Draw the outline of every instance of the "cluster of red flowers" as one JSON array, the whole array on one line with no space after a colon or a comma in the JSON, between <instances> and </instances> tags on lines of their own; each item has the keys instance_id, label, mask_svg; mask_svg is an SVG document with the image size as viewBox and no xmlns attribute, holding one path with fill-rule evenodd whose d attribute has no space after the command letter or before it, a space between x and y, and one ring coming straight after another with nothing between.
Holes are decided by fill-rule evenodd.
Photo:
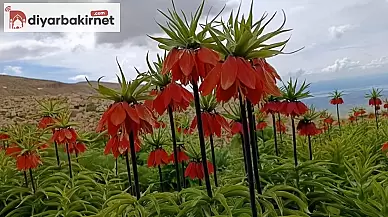
<instances>
[{"instance_id":1,"label":"cluster of red flowers","mask_svg":"<svg viewBox=\"0 0 388 217\"><path fill-rule=\"evenodd\" d=\"M174 159L174 155L173 153L169 155L168 154L163 148L158 148L152 151L151 151L148 157L147 163L148 167L155 167L163 165L166 165L170 163L175 163ZM178 159L178 163L186 162L189 161L189 158L185 152L181 150L179 150L177 151Z\"/></svg>"},{"instance_id":2,"label":"cluster of red flowers","mask_svg":"<svg viewBox=\"0 0 388 217\"><path fill-rule=\"evenodd\" d=\"M264 121L260 121L262 122L257 123L256 128L258 130L263 130L269 125Z\"/></svg>"},{"instance_id":3,"label":"cluster of red flowers","mask_svg":"<svg viewBox=\"0 0 388 217\"><path fill-rule=\"evenodd\" d=\"M152 128L155 124L155 120L154 116L151 111L148 107L141 104L130 105L126 102L116 102L109 107L104 113L101 118L98 124L97 131L100 132L107 128L108 133L111 137L107 144L104 152L105 154L112 153L116 157L124 153L129 150L130 135L132 132L133 138L135 143L136 151L140 150L140 143L138 137L139 132L150 133L154 130Z\"/></svg>"},{"instance_id":4,"label":"cluster of red flowers","mask_svg":"<svg viewBox=\"0 0 388 217\"><path fill-rule=\"evenodd\" d=\"M17 169L21 171L25 171L31 169L37 168L42 162L40 159L40 157L36 151L29 151L23 152L23 149L15 145L12 145L6 149L6 154L15 158L16 158L16 163Z\"/></svg>"},{"instance_id":5,"label":"cluster of red flowers","mask_svg":"<svg viewBox=\"0 0 388 217\"><path fill-rule=\"evenodd\" d=\"M372 106L378 106L382 105L382 100L379 98L373 98L369 99L369 105Z\"/></svg>"},{"instance_id":6,"label":"cluster of red flowers","mask_svg":"<svg viewBox=\"0 0 388 217\"><path fill-rule=\"evenodd\" d=\"M296 116L300 116L304 114L308 111L308 107L302 102L298 101L270 101L265 103L261 109L262 112L270 113L273 114L278 112L284 115L289 116L295 117Z\"/></svg>"},{"instance_id":7,"label":"cluster of red flowers","mask_svg":"<svg viewBox=\"0 0 388 217\"><path fill-rule=\"evenodd\" d=\"M283 121L279 120L277 120L276 123L276 131L280 133L285 133L287 129Z\"/></svg>"},{"instance_id":8,"label":"cluster of red flowers","mask_svg":"<svg viewBox=\"0 0 388 217\"><path fill-rule=\"evenodd\" d=\"M172 78L172 82L179 81L186 86L190 82L198 82L200 78L204 78L212 68L216 65L219 60L219 55L212 50L204 47L201 47L195 50L191 49L183 49L173 48L168 54L163 64L162 74L168 74L171 70Z\"/></svg>"},{"instance_id":9,"label":"cluster of red flowers","mask_svg":"<svg viewBox=\"0 0 388 217\"><path fill-rule=\"evenodd\" d=\"M339 97L340 98L334 98L330 100L330 104L335 105L343 104L344 103L343 99Z\"/></svg>"},{"instance_id":10,"label":"cluster of red flowers","mask_svg":"<svg viewBox=\"0 0 388 217\"><path fill-rule=\"evenodd\" d=\"M203 165L201 161L193 161L189 163L185 171L185 177L188 177L193 180L196 179L202 180L204 177L204 172ZM209 174L210 174L214 173L214 169L213 164L209 161L207 161L208 170Z\"/></svg>"},{"instance_id":11,"label":"cluster of red flowers","mask_svg":"<svg viewBox=\"0 0 388 217\"><path fill-rule=\"evenodd\" d=\"M193 100L193 95L187 90L181 86L175 83L170 83L160 91L156 91L156 97L152 102L152 108L160 115L161 115L167 110L168 106L172 107L173 111L182 111L187 109L187 108Z\"/></svg>"},{"instance_id":12,"label":"cluster of red flowers","mask_svg":"<svg viewBox=\"0 0 388 217\"><path fill-rule=\"evenodd\" d=\"M228 56L224 62L218 62L215 66L209 73L202 83L199 89L204 96L211 94L215 88L216 90L216 97L218 102L226 102L233 98L237 98L239 91L249 100L254 104L256 104L266 95L272 95L277 96L281 94L276 84L276 78L280 78L279 77L273 67L268 64L264 59L258 59L253 61L253 65L247 60L240 57Z\"/></svg>"},{"instance_id":13,"label":"cluster of red flowers","mask_svg":"<svg viewBox=\"0 0 388 217\"><path fill-rule=\"evenodd\" d=\"M230 131L229 125L225 118L219 114L215 113L203 112L201 114L203 124L204 137L208 137L211 135L215 135L221 138L222 128L228 131ZM196 126L197 128L197 117L193 117L195 118L193 119L190 127L191 129L195 129Z\"/></svg>"},{"instance_id":14,"label":"cluster of red flowers","mask_svg":"<svg viewBox=\"0 0 388 217\"><path fill-rule=\"evenodd\" d=\"M308 121L302 120L298 123L297 128L299 135L304 136L312 136L317 135L321 133L321 129L320 131L316 126L314 122L312 122Z\"/></svg>"}]
</instances>

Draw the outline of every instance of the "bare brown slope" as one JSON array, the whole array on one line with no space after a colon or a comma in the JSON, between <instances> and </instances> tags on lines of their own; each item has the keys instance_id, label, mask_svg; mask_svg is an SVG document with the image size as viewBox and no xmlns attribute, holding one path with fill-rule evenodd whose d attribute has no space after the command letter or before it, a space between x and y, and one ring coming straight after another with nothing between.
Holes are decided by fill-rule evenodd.
<instances>
[{"instance_id":1,"label":"bare brown slope","mask_svg":"<svg viewBox=\"0 0 388 217\"><path fill-rule=\"evenodd\" d=\"M64 83L55 81L27 78L14 76L0 75L0 97L19 96L37 96L50 95L71 94L90 95L95 93L95 91L89 87L89 86L86 82L82 82L73 84ZM119 84L111 83L102 83L105 85L112 88L117 88ZM96 86L96 82L91 82L95 84Z\"/></svg>"}]
</instances>

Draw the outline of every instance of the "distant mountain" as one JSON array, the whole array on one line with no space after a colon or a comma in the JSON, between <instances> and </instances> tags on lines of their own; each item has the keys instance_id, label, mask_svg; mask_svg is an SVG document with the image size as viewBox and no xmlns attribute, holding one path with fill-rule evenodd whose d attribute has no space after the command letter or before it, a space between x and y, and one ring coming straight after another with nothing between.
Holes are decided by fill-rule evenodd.
<instances>
[{"instance_id":1,"label":"distant mountain","mask_svg":"<svg viewBox=\"0 0 388 217\"><path fill-rule=\"evenodd\" d=\"M38 79L28 78L13 76L4 75L0 75L0 97L15 96L33 96L48 95L69 94L74 93L82 95L88 95L93 94L96 92L85 82L83 82L72 84L65 83L54 81ZM118 84L114 83L100 82L108 87L114 88L118 88ZM91 83L96 85L96 81Z\"/></svg>"},{"instance_id":2,"label":"distant mountain","mask_svg":"<svg viewBox=\"0 0 388 217\"><path fill-rule=\"evenodd\" d=\"M310 91L313 92L324 92L322 91L330 92L336 89L340 90L360 88L376 87L383 86L387 86L388 84L388 73L386 74L367 74L363 76L354 77L350 77L345 79L329 80L315 82L311 84Z\"/></svg>"}]
</instances>

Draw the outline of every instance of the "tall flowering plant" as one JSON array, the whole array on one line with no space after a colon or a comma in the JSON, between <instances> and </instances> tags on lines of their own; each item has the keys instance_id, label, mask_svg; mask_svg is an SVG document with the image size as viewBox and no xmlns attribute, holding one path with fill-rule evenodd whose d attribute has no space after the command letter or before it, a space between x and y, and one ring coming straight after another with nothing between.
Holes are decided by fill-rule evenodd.
<instances>
[{"instance_id":1,"label":"tall flowering plant","mask_svg":"<svg viewBox=\"0 0 388 217\"><path fill-rule=\"evenodd\" d=\"M193 16L192 15L189 21L183 11L181 15L178 14L173 1L173 9L167 14L161 11L162 15L167 18L167 25L165 26L158 24L168 36L168 38L164 38L150 37L158 42L159 42L159 47L168 51L167 57L163 63L161 74L166 74L171 73L171 78L173 82L178 81L184 85L191 84L193 88L194 99L198 125L198 130L205 180L208 197L212 197L211 187L208 168L206 162L206 156L205 141L203 133L202 124L200 105L200 101L198 89L198 82L204 78L217 63L219 60L219 55L214 51L203 45L207 42L212 42L213 38L207 38L207 29L199 30L199 21L203 12L204 2L203 0Z\"/></svg>"},{"instance_id":2,"label":"tall flowering plant","mask_svg":"<svg viewBox=\"0 0 388 217\"><path fill-rule=\"evenodd\" d=\"M182 111L186 110L190 105L193 100L193 95L186 89L176 82L172 80L171 76L171 72L169 72L162 74L163 62L166 60L158 55L158 61L153 63L153 67L148 59L148 54L147 56L147 63L149 69L147 73L151 79L150 81L153 86L152 92L155 97L149 104L154 111L161 115L167 110L169 117L170 124L173 144L173 152L174 162L178 162L178 152L180 151L176 141L175 133L175 124L174 119L173 112ZM176 173L177 185L177 190L180 191L181 189L181 185L179 171L179 167L178 163L174 163Z\"/></svg>"},{"instance_id":3,"label":"tall flowering plant","mask_svg":"<svg viewBox=\"0 0 388 217\"><path fill-rule=\"evenodd\" d=\"M39 115L41 118L37 126L41 129L46 129L50 127L54 124L55 124L59 115L66 110L66 108L63 103L65 103L61 100L55 99L47 99L45 100L37 101L38 105L39 105L40 109ZM57 163L58 166L60 166L60 160L58 152L58 146L56 142L54 140L54 145ZM55 128L51 128L53 134L55 132Z\"/></svg>"},{"instance_id":4,"label":"tall flowering plant","mask_svg":"<svg viewBox=\"0 0 388 217\"><path fill-rule=\"evenodd\" d=\"M307 112L301 117L299 122L298 123L297 128L299 135L303 136L307 136L308 140L309 150L309 159L312 160L313 158L312 146L311 141L311 136L314 136L320 134L321 132L316 126L315 122L314 122L318 117L319 119L319 114L316 110L314 106L311 106Z\"/></svg>"},{"instance_id":5,"label":"tall flowering plant","mask_svg":"<svg viewBox=\"0 0 388 217\"><path fill-rule=\"evenodd\" d=\"M383 90L382 89L378 89L372 88L372 89L369 93L365 95L365 98L369 99L369 105L373 107L374 107L374 116L376 124L377 131L379 129L378 116L378 109L379 111L381 104L382 106L382 100L380 99L382 95L383 94L381 94Z\"/></svg>"},{"instance_id":6,"label":"tall flowering plant","mask_svg":"<svg viewBox=\"0 0 388 217\"><path fill-rule=\"evenodd\" d=\"M16 166L19 171L23 171L27 187L28 183L26 171L29 171L33 192L35 192L35 188L33 174L33 169L36 169L39 165L43 164L41 158L41 151L48 147L46 140L43 135L44 131L33 126L23 125L24 126L15 125L10 128L8 133L9 137L9 146L6 150L6 154L16 159Z\"/></svg>"},{"instance_id":7,"label":"tall flowering plant","mask_svg":"<svg viewBox=\"0 0 388 217\"><path fill-rule=\"evenodd\" d=\"M53 134L50 140L50 142L54 142L54 144L64 145L68 158L69 174L71 179L73 177L70 151L70 147L74 147L72 145L77 142L78 135L77 134L75 129L76 123L70 120L71 116L70 111L69 112L68 110L58 115L58 116L54 125L53 123L49 128L53 130Z\"/></svg>"},{"instance_id":8,"label":"tall flowering plant","mask_svg":"<svg viewBox=\"0 0 388 217\"><path fill-rule=\"evenodd\" d=\"M336 90L331 93L330 94L330 104L331 104L336 106L337 118L338 123L340 131L341 133L341 124L340 120L339 105L344 103L343 98L342 100L343 92L344 91L340 91Z\"/></svg>"},{"instance_id":9,"label":"tall flowering plant","mask_svg":"<svg viewBox=\"0 0 388 217\"><path fill-rule=\"evenodd\" d=\"M116 90L106 87L100 83L101 78L98 79L96 88L87 80L90 86L99 93L99 98L107 99L113 101L112 103L103 114L97 126L97 131L107 130L110 137L110 139L106 145L105 154L112 152L116 158L120 154L125 155L126 159L128 176L130 177L128 154L130 151L134 176L135 193L137 198L140 199L140 192L137 167L136 153L140 148L139 134L144 133L152 133L156 120L150 108L144 105L144 100L152 99L149 93L150 86L149 77L142 75L131 81L127 81L119 63L117 62L120 72L120 76L117 76L120 87L120 89Z\"/></svg>"},{"instance_id":10,"label":"tall flowering plant","mask_svg":"<svg viewBox=\"0 0 388 217\"><path fill-rule=\"evenodd\" d=\"M143 138L144 144L151 148L151 152L149 154L147 162L148 167L157 167L158 169L160 181L160 186L162 192L163 190L163 178L162 171L161 167L165 165L169 164L170 160L169 155L165 149L169 144L170 146L170 138L169 138L165 136L166 132L166 128L159 128L152 134L151 134L143 136ZM178 178L177 182L180 180ZM181 184L177 183L177 185Z\"/></svg>"},{"instance_id":11,"label":"tall flowering plant","mask_svg":"<svg viewBox=\"0 0 388 217\"><path fill-rule=\"evenodd\" d=\"M229 131L229 125L225 118L220 114L216 112L216 108L218 104L214 95L207 95L209 96L204 96L200 98L200 103L202 112L201 113L201 117L203 121L203 126L204 136L209 138L210 145L211 149L212 160L214 167L214 178L215 186L218 187L217 171L216 164L213 136L221 137L222 129ZM195 116L191 123L191 129L197 128L197 116Z\"/></svg>"},{"instance_id":12,"label":"tall flowering plant","mask_svg":"<svg viewBox=\"0 0 388 217\"><path fill-rule=\"evenodd\" d=\"M248 132L247 110L252 131L254 126L252 111L252 104L258 104L261 99L267 95L279 96L280 92L276 84L276 80L281 78L277 74L275 69L265 59L284 53L283 50L288 40L272 43L267 42L282 33L290 31L289 29L284 29L285 22L276 30L263 35L263 31L272 19L264 23L265 15L259 20L256 23L253 18L253 0L250 11L247 18L240 16L240 8L235 16L232 12L227 22L220 21L216 26L210 23L205 26L208 30L215 42L211 47L220 53L221 59L209 73L201 85L200 90L203 95L209 95L215 88L216 92L216 97L219 102L226 102L233 98L239 99L240 103L242 119L244 141L245 145L247 162L251 162L250 147L252 143L249 138L253 137L254 131ZM254 200L254 188L252 166L248 163L248 180L250 188L251 205L253 216L257 216L256 208ZM216 29L221 26L222 30ZM258 191L261 191L258 186Z\"/></svg>"},{"instance_id":13,"label":"tall flowering plant","mask_svg":"<svg viewBox=\"0 0 388 217\"><path fill-rule=\"evenodd\" d=\"M260 110L260 111L265 113L267 114L271 114L272 120L273 131L274 139L274 147L276 156L279 156L279 153L277 139L277 124L275 115L277 112L279 121L280 121L280 109L282 105L282 102L280 101L280 97L276 97L271 95L269 95L264 101Z\"/></svg>"},{"instance_id":14,"label":"tall flowering plant","mask_svg":"<svg viewBox=\"0 0 388 217\"><path fill-rule=\"evenodd\" d=\"M292 81L291 77L290 80L282 88L283 96L281 98L285 100L280 108L280 112L287 116L290 116L291 120L291 125L292 129L294 156L295 168L298 164L297 155L297 147L296 134L295 123L294 119L297 117L302 116L308 111L308 108L301 100L308 97L311 97L310 93L308 90L310 84L306 84L305 80L301 85L298 85L298 80Z\"/></svg>"}]
</instances>

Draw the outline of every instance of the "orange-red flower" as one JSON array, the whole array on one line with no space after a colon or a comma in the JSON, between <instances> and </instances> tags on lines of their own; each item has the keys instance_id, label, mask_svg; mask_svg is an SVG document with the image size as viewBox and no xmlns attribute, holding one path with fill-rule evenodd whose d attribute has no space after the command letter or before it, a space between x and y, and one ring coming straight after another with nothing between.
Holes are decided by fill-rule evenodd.
<instances>
[{"instance_id":1,"label":"orange-red flower","mask_svg":"<svg viewBox=\"0 0 388 217\"><path fill-rule=\"evenodd\" d=\"M348 118L349 121L352 122L356 121L356 117L352 115L351 114Z\"/></svg>"},{"instance_id":2,"label":"orange-red flower","mask_svg":"<svg viewBox=\"0 0 388 217\"><path fill-rule=\"evenodd\" d=\"M329 125L332 125L334 121L332 117L327 117L322 121L325 123Z\"/></svg>"},{"instance_id":3,"label":"orange-red flower","mask_svg":"<svg viewBox=\"0 0 388 217\"><path fill-rule=\"evenodd\" d=\"M193 95L187 90L181 86L175 83L170 83L170 84L163 88L163 90L159 91L158 92L156 97L153 101L152 106L159 115L161 115L167 110L168 106L172 107L173 111L182 111L187 109L187 108L193 100Z\"/></svg>"},{"instance_id":4,"label":"orange-red flower","mask_svg":"<svg viewBox=\"0 0 388 217\"><path fill-rule=\"evenodd\" d=\"M46 116L42 118L38 124L38 127L42 129L44 129L50 126L55 123L55 121L52 117L48 116Z\"/></svg>"},{"instance_id":5,"label":"orange-red flower","mask_svg":"<svg viewBox=\"0 0 388 217\"><path fill-rule=\"evenodd\" d=\"M282 105L282 102L278 101L268 101L270 102L266 102L261 109L261 112L264 112L273 114L279 112Z\"/></svg>"},{"instance_id":6,"label":"orange-red flower","mask_svg":"<svg viewBox=\"0 0 388 217\"><path fill-rule=\"evenodd\" d=\"M185 162L190 160L186 153L184 151L180 150L177 151L178 159L178 163L180 163ZM174 154L172 153L169 157L169 161L173 163L175 163Z\"/></svg>"},{"instance_id":7,"label":"orange-red flower","mask_svg":"<svg viewBox=\"0 0 388 217\"><path fill-rule=\"evenodd\" d=\"M388 103L385 103L384 106L385 109L388 109Z\"/></svg>"},{"instance_id":8,"label":"orange-red flower","mask_svg":"<svg viewBox=\"0 0 388 217\"><path fill-rule=\"evenodd\" d=\"M85 152L87 148L86 148L85 144L82 143L77 141L78 142L73 143L69 143L69 153L73 153L77 154ZM65 147L65 151L66 153L66 149Z\"/></svg>"},{"instance_id":9,"label":"orange-red flower","mask_svg":"<svg viewBox=\"0 0 388 217\"><path fill-rule=\"evenodd\" d=\"M256 126L256 129L259 130L263 130L268 126L266 122L265 121L261 121L263 122L259 122Z\"/></svg>"},{"instance_id":10,"label":"orange-red flower","mask_svg":"<svg viewBox=\"0 0 388 217\"><path fill-rule=\"evenodd\" d=\"M182 133L183 132L185 134L192 134L193 130L193 129L189 127L185 128L187 127L177 127L177 129L178 133Z\"/></svg>"},{"instance_id":11,"label":"orange-red flower","mask_svg":"<svg viewBox=\"0 0 388 217\"><path fill-rule=\"evenodd\" d=\"M377 106L382 105L382 102L380 98L373 98L369 99L369 105L372 106Z\"/></svg>"},{"instance_id":12,"label":"orange-red flower","mask_svg":"<svg viewBox=\"0 0 388 217\"><path fill-rule=\"evenodd\" d=\"M231 130L231 134L233 135L243 133L243 128L242 123L234 121L231 121L229 124Z\"/></svg>"},{"instance_id":13,"label":"orange-red flower","mask_svg":"<svg viewBox=\"0 0 388 217\"><path fill-rule=\"evenodd\" d=\"M126 102L116 102L107 109L102 116L98 124L97 131L100 132L107 128L109 135L114 136L119 133L119 129L128 133L133 132L134 136L136 137L140 131L147 133L151 133L155 121L154 116L148 107L141 104L130 105Z\"/></svg>"},{"instance_id":14,"label":"orange-red flower","mask_svg":"<svg viewBox=\"0 0 388 217\"><path fill-rule=\"evenodd\" d=\"M116 159L119 155L126 153L124 152L129 151L129 146L130 146L129 142L129 138L128 134L125 134L121 133L120 135L116 135L111 137L106 145L104 152L105 155L112 153ZM135 137L135 152L141 151L140 150L140 142L138 138L139 137Z\"/></svg>"},{"instance_id":15,"label":"orange-red flower","mask_svg":"<svg viewBox=\"0 0 388 217\"><path fill-rule=\"evenodd\" d=\"M164 62L163 63L162 74L168 74L171 70L172 78L172 82L179 81L186 86L190 82L198 82L200 78L204 78L212 68L216 65L219 60L219 55L212 50L204 47L201 47L197 49L183 49L173 48L168 54Z\"/></svg>"},{"instance_id":16,"label":"orange-red flower","mask_svg":"<svg viewBox=\"0 0 388 217\"><path fill-rule=\"evenodd\" d=\"M294 117L296 116L300 116L304 114L308 111L308 108L303 102L299 101L290 101L292 102L283 101L279 109L280 113L284 114L284 115L288 116L290 115Z\"/></svg>"},{"instance_id":17,"label":"orange-red flower","mask_svg":"<svg viewBox=\"0 0 388 217\"><path fill-rule=\"evenodd\" d=\"M40 159L40 157L36 151L27 151L22 153L23 149L16 146L11 145L10 147L6 149L6 154L15 158L16 158L16 161L17 169L21 171L25 171L31 169L37 168L42 163Z\"/></svg>"},{"instance_id":18,"label":"orange-red flower","mask_svg":"<svg viewBox=\"0 0 388 217\"><path fill-rule=\"evenodd\" d=\"M267 76L262 76L269 73L261 67L261 63L257 63L260 67L253 67L250 62L240 57L228 56L224 62L219 62L209 73L202 83L199 89L204 96L211 94L216 87L216 97L218 102L224 102L228 101L233 97L237 97L239 92L239 91L250 100L253 104L257 104L261 100L264 95L269 94L276 96L281 94L276 85L273 84L271 79L267 80Z\"/></svg>"},{"instance_id":19,"label":"orange-red flower","mask_svg":"<svg viewBox=\"0 0 388 217\"><path fill-rule=\"evenodd\" d=\"M217 113L213 114L208 112L202 112L201 115L203 123L203 127L204 135L205 137L209 137L211 135L215 135L219 137L221 137L222 128L223 128L229 131L229 125L225 118ZM193 129L197 126L197 117L194 117L191 124L190 128Z\"/></svg>"},{"instance_id":20,"label":"orange-red flower","mask_svg":"<svg viewBox=\"0 0 388 217\"><path fill-rule=\"evenodd\" d=\"M156 167L161 165L165 165L169 163L170 162L168 153L162 148L157 148L149 154L147 162L148 167Z\"/></svg>"},{"instance_id":21,"label":"orange-red flower","mask_svg":"<svg viewBox=\"0 0 388 217\"><path fill-rule=\"evenodd\" d=\"M278 120L277 122L276 120L276 131L281 133L285 133L287 129L285 125L282 121Z\"/></svg>"},{"instance_id":22,"label":"orange-red flower","mask_svg":"<svg viewBox=\"0 0 388 217\"><path fill-rule=\"evenodd\" d=\"M166 124L162 121L157 121L154 123L154 127L157 129L161 128L165 128L166 126Z\"/></svg>"},{"instance_id":23,"label":"orange-red flower","mask_svg":"<svg viewBox=\"0 0 388 217\"><path fill-rule=\"evenodd\" d=\"M388 150L388 142L386 142L382 144L382 151L385 152Z\"/></svg>"},{"instance_id":24,"label":"orange-red flower","mask_svg":"<svg viewBox=\"0 0 388 217\"><path fill-rule=\"evenodd\" d=\"M51 141L57 142L55 143L59 144L70 144L76 142L77 136L77 135L74 129L72 128L61 128L55 130L53 136L52 134Z\"/></svg>"},{"instance_id":25,"label":"orange-red flower","mask_svg":"<svg viewBox=\"0 0 388 217\"><path fill-rule=\"evenodd\" d=\"M9 139L9 135L4 133L0 133L0 140L5 140Z\"/></svg>"},{"instance_id":26,"label":"orange-red flower","mask_svg":"<svg viewBox=\"0 0 388 217\"><path fill-rule=\"evenodd\" d=\"M196 179L202 180L204 177L204 171L202 162L195 162L193 161L189 163L185 171L185 177L188 177L193 180ZM214 169L213 164L209 161L207 161L208 170L209 174L210 174L214 173Z\"/></svg>"},{"instance_id":27,"label":"orange-red flower","mask_svg":"<svg viewBox=\"0 0 388 217\"><path fill-rule=\"evenodd\" d=\"M303 120L299 121L299 122L297 126L297 129L299 133L299 135L304 136L312 136L320 134L320 130L318 129L317 128L314 122L306 122Z\"/></svg>"},{"instance_id":28,"label":"orange-red flower","mask_svg":"<svg viewBox=\"0 0 388 217\"><path fill-rule=\"evenodd\" d=\"M340 97L338 98L334 98L330 100L330 103L333 105L343 104L344 102L342 98Z\"/></svg>"}]
</instances>

